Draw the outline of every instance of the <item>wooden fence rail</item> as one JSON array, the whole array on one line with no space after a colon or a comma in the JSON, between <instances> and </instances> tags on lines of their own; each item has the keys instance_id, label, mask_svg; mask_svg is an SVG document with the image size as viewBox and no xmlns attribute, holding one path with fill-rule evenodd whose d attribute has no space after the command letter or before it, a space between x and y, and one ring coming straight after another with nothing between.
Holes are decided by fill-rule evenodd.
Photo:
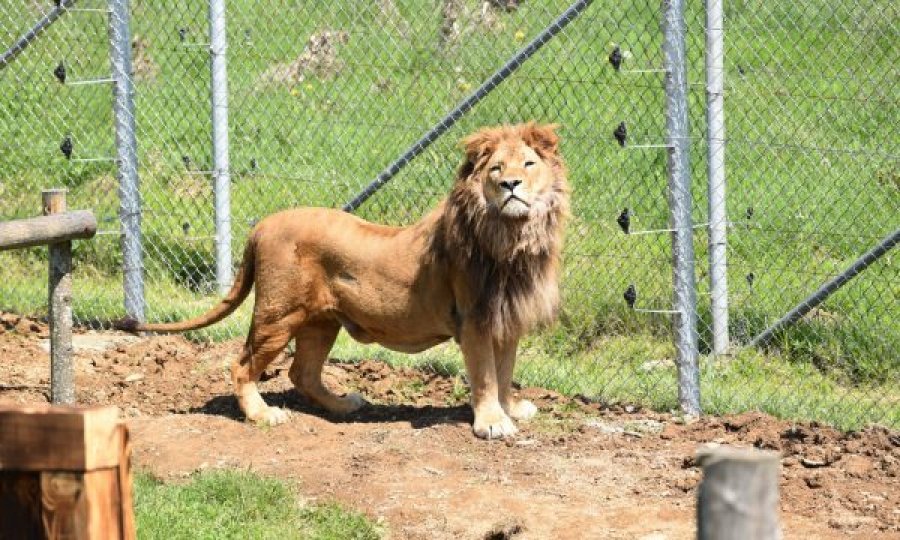
<instances>
[{"instance_id":1,"label":"wooden fence rail","mask_svg":"<svg viewBox=\"0 0 900 540\"><path fill-rule=\"evenodd\" d=\"M30 247L92 237L96 233L97 224L93 214L89 211L72 211L40 217L0 222L0 251L14 249Z\"/></svg>"},{"instance_id":2,"label":"wooden fence rail","mask_svg":"<svg viewBox=\"0 0 900 540\"><path fill-rule=\"evenodd\" d=\"M9 221L0 223L0 250L14 249L47 244L49 248L49 293L48 297L50 336L51 374L51 403L75 403L74 381L74 372L72 364L72 299L71 279L72 267L71 244L72 239L92 238L96 232L98 222L90 211L66 212L66 191L62 189L42 191L42 217Z\"/></svg>"}]
</instances>

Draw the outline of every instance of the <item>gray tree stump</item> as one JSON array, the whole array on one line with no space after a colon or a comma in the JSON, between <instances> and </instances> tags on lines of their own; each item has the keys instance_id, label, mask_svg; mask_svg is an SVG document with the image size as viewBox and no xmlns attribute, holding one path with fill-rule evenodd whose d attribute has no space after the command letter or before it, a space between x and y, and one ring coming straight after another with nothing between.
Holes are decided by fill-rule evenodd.
<instances>
[{"instance_id":1,"label":"gray tree stump","mask_svg":"<svg viewBox=\"0 0 900 540\"><path fill-rule=\"evenodd\" d=\"M55 404L71 404L75 402L72 336L72 277L71 240L49 244L49 301L51 376L51 402ZM66 190L59 189L42 191L42 208L44 216L66 212Z\"/></svg>"},{"instance_id":2,"label":"gray tree stump","mask_svg":"<svg viewBox=\"0 0 900 540\"><path fill-rule=\"evenodd\" d=\"M779 492L778 487L780 459L779 453L742 448L719 447L698 452L698 460L703 468L703 476L698 495L698 540L780 540L782 536L779 521Z\"/></svg>"}]
</instances>

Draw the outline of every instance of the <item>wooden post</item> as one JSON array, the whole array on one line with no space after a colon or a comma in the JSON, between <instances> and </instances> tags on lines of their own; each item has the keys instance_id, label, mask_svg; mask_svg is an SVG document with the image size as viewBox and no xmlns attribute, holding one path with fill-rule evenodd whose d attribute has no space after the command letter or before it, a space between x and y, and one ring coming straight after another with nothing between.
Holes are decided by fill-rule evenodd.
<instances>
[{"instance_id":1,"label":"wooden post","mask_svg":"<svg viewBox=\"0 0 900 540\"><path fill-rule=\"evenodd\" d=\"M55 404L71 404L75 402L74 378L74 369L72 363L72 276L71 241L49 244L49 304L51 375L51 402ZM42 208L44 216L66 212L66 189L55 189L42 191Z\"/></svg>"},{"instance_id":2,"label":"wooden post","mask_svg":"<svg viewBox=\"0 0 900 540\"><path fill-rule=\"evenodd\" d=\"M698 495L698 540L775 540L781 538L778 514L779 510L779 497L778 484L780 459L778 453L744 448L719 447L698 452L698 460L703 468L703 476Z\"/></svg>"},{"instance_id":3,"label":"wooden post","mask_svg":"<svg viewBox=\"0 0 900 540\"><path fill-rule=\"evenodd\" d=\"M130 449L127 429L118 419L118 409L114 407L87 407L45 406L26 408L0 407L0 538L23 538L45 540L133 540L135 533L131 493Z\"/></svg>"}]
</instances>

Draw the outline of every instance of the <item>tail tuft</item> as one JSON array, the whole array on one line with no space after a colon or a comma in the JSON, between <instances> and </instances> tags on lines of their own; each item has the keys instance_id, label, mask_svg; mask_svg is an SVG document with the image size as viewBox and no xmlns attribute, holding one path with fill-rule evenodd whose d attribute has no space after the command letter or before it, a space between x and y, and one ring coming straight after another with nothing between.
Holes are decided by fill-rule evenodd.
<instances>
[{"instance_id":1,"label":"tail tuft","mask_svg":"<svg viewBox=\"0 0 900 540\"><path fill-rule=\"evenodd\" d=\"M112 325L114 329L126 332L133 333L137 333L140 322L137 320L129 316L123 318L116 321L113 321Z\"/></svg>"}]
</instances>

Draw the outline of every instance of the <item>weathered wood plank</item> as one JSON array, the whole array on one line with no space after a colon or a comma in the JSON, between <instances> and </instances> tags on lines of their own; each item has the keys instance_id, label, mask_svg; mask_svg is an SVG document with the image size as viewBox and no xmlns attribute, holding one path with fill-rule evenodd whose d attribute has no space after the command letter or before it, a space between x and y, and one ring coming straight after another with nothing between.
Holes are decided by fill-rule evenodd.
<instances>
[{"instance_id":1,"label":"weathered wood plank","mask_svg":"<svg viewBox=\"0 0 900 540\"><path fill-rule=\"evenodd\" d=\"M95 217L90 211L80 210L39 217L0 222L0 251L60 242L75 239L91 238L96 234L97 224Z\"/></svg>"},{"instance_id":2,"label":"weathered wood plank","mask_svg":"<svg viewBox=\"0 0 900 540\"><path fill-rule=\"evenodd\" d=\"M122 494L119 479L119 468L92 471L84 474L82 505L78 509L79 514L87 517L86 538L93 539L116 539L123 538Z\"/></svg>"},{"instance_id":3,"label":"weathered wood plank","mask_svg":"<svg viewBox=\"0 0 900 540\"><path fill-rule=\"evenodd\" d=\"M122 500L120 506L121 510L122 538L129 540L136 538L136 528L134 516L133 493L133 479L131 465L131 459L132 449L130 435L126 426L122 423L120 427L122 443L120 449L120 457L118 470L120 491Z\"/></svg>"},{"instance_id":4,"label":"weathered wood plank","mask_svg":"<svg viewBox=\"0 0 900 540\"><path fill-rule=\"evenodd\" d=\"M30 407L0 407L0 470L32 471L54 470L67 471L90 471L103 468L116 468L120 463L123 431L119 428L119 410L114 407L74 407L38 405Z\"/></svg>"},{"instance_id":5,"label":"weathered wood plank","mask_svg":"<svg viewBox=\"0 0 900 540\"><path fill-rule=\"evenodd\" d=\"M41 538L44 530L41 519L41 497L40 474L33 472L5 471L0 470L0 539L30 538Z\"/></svg>"}]
</instances>

